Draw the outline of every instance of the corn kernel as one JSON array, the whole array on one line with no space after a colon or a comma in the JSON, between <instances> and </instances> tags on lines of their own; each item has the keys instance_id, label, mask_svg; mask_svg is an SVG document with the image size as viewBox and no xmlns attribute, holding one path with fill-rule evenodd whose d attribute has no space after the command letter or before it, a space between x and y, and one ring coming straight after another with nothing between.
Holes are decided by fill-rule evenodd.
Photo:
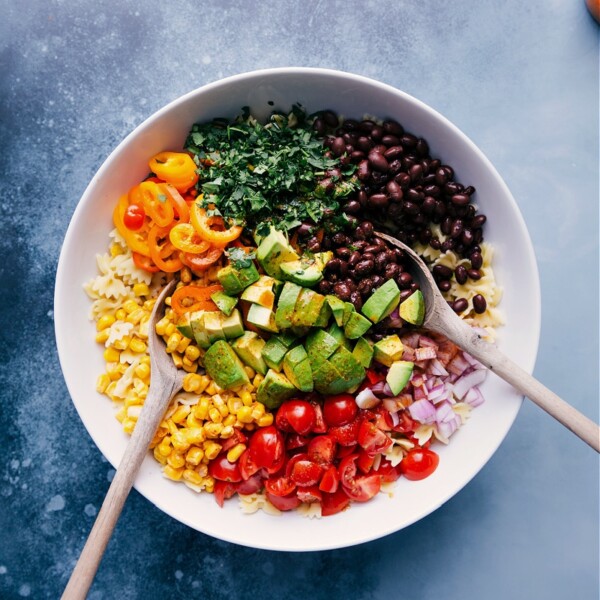
<instances>
[{"instance_id":1,"label":"corn kernel","mask_svg":"<svg viewBox=\"0 0 600 600\"><path fill-rule=\"evenodd\" d=\"M165 436L158 446L157 447L158 450L161 455L165 457L165 458L169 456L172 450L171 443L170 444L171 439L170 436Z\"/></svg>"},{"instance_id":2,"label":"corn kernel","mask_svg":"<svg viewBox=\"0 0 600 600\"><path fill-rule=\"evenodd\" d=\"M165 335L167 326L168 326L169 322L169 320L165 317L164 317L158 321L155 326L155 330L157 334L157 335L161 336Z\"/></svg>"},{"instance_id":3,"label":"corn kernel","mask_svg":"<svg viewBox=\"0 0 600 600\"><path fill-rule=\"evenodd\" d=\"M238 411L236 415L237 419L242 423L251 423L253 420L252 413L252 409L247 406L242 406Z\"/></svg>"},{"instance_id":4,"label":"corn kernel","mask_svg":"<svg viewBox=\"0 0 600 600\"><path fill-rule=\"evenodd\" d=\"M129 345L129 349L136 353L141 353L146 352L147 348L147 345L141 340L139 338L133 337Z\"/></svg>"},{"instance_id":5,"label":"corn kernel","mask_svg":"<svg viewBox=\"0 0 600 600\"><path fill-rule=\"evenodd\" d=\"M185 465L185 460L184 456L180 453L174 450L167 459L168 464L175 469L179 469Z\"/></svg>"},{"instance_id":6,"label":"corn kernel","mask_svg":"<svg viewBox=\"0 0 600 600\"><path fill-rule=\"evenodd\" d=\"M126 417L122 422L123 431L128 434L131 434L135 428L136 420L132 419Z\"/></svg>"},{"instance_id":7,"label":"corn kernel","mask_svg":"<svg viewBox=\"0 0 600 600\"><path fill-rule=\"evenodd\" d=\"M183 479L195 485L202 485L203 479L196 471L189 469L185 469L183 473Z\"/></svg>"},{"instance_id":8,"label":"corn kernel","mask_svg":"<svg viewBox=\"0 0 600 600\"><path fill-rule=\"evenodd\" d=\"M172 444L174 449L178 452L184 452L188 450L191 444L189 443L187 435L183 431L179 430L172 437Z\"/></svg>"},{"instance_id":9,"label":"corn kernel","mask_svg":"<svg viewBox=\"0 0 600 600\"><path fill-rule=\"evenodd\" d=\"M133 312L139 308L139 304L134 300L132 299L128 299L122 306L122 308L129 314Z\"/></svg>"},{"instance_id":10,"label":"corn kernel","mask_svg":"<svg viewBox=\"0 0 600 600\"><path fill-rule=\"evenodd\" d=\"M182 423L186 418L191 411L191 407L187 405L180 405L176 410L171 417L172 421L178 424Z\"/></svg>"},{"instance_id":11,"label":"corn kernel","mask_svg":"<svg viewBox=\"0 0 600 600\"><path fill-rule=\"evenodd\" d=\"M110 334L110 330L107 328L97 333L95 337L95 341L98 343L104 344L107 340Z\"/></svg>"},{"instance_id":12,"label":"corn kernel","mask_svg":"<svg viewBox=\"0 0 600 600\"><path fill-rule=\"evenodd\" d=\"M265 407L262 403L258 402L255 402L252 407L252 413L251 413L254 420L257 420L265 414Z\"/></svg>"},{"instance_id":13,"label":"corn kernel","mask_svg":"<svg viewBox=\"0 0 600 600\"><path fill-rule=\"evenodd\" d=\"M224 429L228 427L229 426L233 427L237 421L237 419L235 415L234 414L230 414L223 420L222 424L223 422Z\"/></svg>"},{"instance_id":14,"label":"corn kernel","mask_svg":"<svg viewBox=\"0 0 600 600\"><path fill-rule=\"evenodd\" d=\"M114 341L112 345L115 349L122 350L126 350L128 347L131 340L131 336L125 336L120 339Z\"/></svg>"},{"instance_id":15,"label":"corn kernel","mask_svg":"<svg viewBox=\"0 0 600 600\"><path fill-rule=\"evenodd\" d=\"M110 383L110 377L105 373L100 375L97 379L96 384L96 391L103 394Z\"/></svg>"},{"instance_id":16,"label":"corn kernel","mask_svg":"<svg viewBox=\"0 0 600 600\"><path fill-rule=\"evenodd\" d=\"M208 474L208 468L207 464L202 463L195 469L198 474L203 477L206 477Z\"/></svg>"},{"instance_id":17,"label":"corn kernel","mask_svg":"<svg viewBox=\"0 0 600 600\"><path fill-rule=\"evenodd\" d=\"M124 254L124 250L120 244L116 242L113 242L110 246L110 253L111 257L113 257Z\"/></svg>"},{"instance_id":18,"label":"corn kernel","mask_svg":"<svg viewBox=\"0 0 600 600\"><path fill-rule=\"evenodd\" d=\"M148 379L150 374L150 368L147 364L141 363L135 368L134 372L136 376L143 380Z\"/></svg>"},{"instance_id":19,"label":"corn kernel","mask_svg":"<svg viewBox=\"0 0 600 600\"><path fill-rule=\"evenodd\" d=\"M185 357L182 361L182 369L191 374L195 374L197 371L198 367L197 363L186 364L186 360Z\"/></svg>"},{"instance_id":20,"label":"corn kernel","mask_svg":"<svg viewBox=\"0 0 600 600\"><path fill-rule=\"evenodd\" d=\"M141 404L137 404L133 405L130 405L127 409L127 417L135 421L138 419L140 414L141 414L142 406Z\"/></svg>"},{"instance_id":21,"label":"corn kernel","mask_svg":"<svg viewBox=\"0 0 600 600\"><path fill-rule=\"evenodd\" d=\"M179 334L181 338L176 348L176 351L183 354L191 342L191 339L186 337Z\"/></svg>"},{"instance_id":22,"label":"corn kernel","mask_svg":"<svg viewBox=\"0 0 600 600\"><path fill-rule=\"evenodd\" d=\"M126 411L125 407L121 407L117 412L115 416L118 421L122 423L126 416Z\"/></svg>"},{"instance_id":23,"label":"corn kernel","mask_svg":"<svg viewBox=\"0 0 600 600\"><path fill-rule=\"evenodd\" d=\"M265 427L269 426L273 424L273 414L269 413L266 413L256 421L256 424L260 427Z\"/></svg>"},{"instance_id":24,"label":"corn kernel","mask_svg":"<svg viewBox=\"0 0 600 600\"><path fill-rule=\"evenodd\" d=\"M186 438L189 445L199 444L205 441L206 437L204 429L201 427L194 427L186 430L185 433Z\"/></svg>"},{"instance_id":25,"label":"corn kernel","mask_svg":"<svg viewBox=\"0 0 600 600\"><path fill-rule=\"evenodd\" d=\"M183 366L182 358L181 354L177 353L178 352L173 352L171 355L174 363L177 368L182 368Z\"/></svg>"},{"instance_id":26,"label":"corn kernel","mask_svg":"<svg viewBox=\"0 0 600 600\"><path fill-rule=\"evenodd\" d=\"M156 461L157 460L161 465L166 465L166 457L161 454L157 445L153 450L153 455Z\"/></svg>"},{"instance_id":27,"label":"corn kernel","mask_svg":"<svg viewBox=\"0 0 600 600\"><path fill-rule=\"evenodd\" d=\"M185 350L185 355L191 362L196 361L199 357L200 355L200 351L198 347L194 345L190 344Z\"/></svg>"},{"instance_id":28,"label":"corn kernel","mask_svg":"<svg viewBox=\"0 0 600 600\"><path fill-rule=\"evenodd\" d=\"M145 355L140 359L140 363L150 366L151 362L150 357L149 355Z\"/></svg>"},{"instance_id":29,"label":"corn kernel","mask_svg":"<svg viewBox=\"0 0 600 600\"><path fill-rule=\"evenodd\" d=\"M143 309L139 308L132 312L126 317L126 321L133 324L137 324L146 316L146 312Z\"/></svg>"},{"instance_id":30,"label":"corn kernel","mask_svg":"<svg viewBox=\"0 0 600 600\"><path fill-rule=\"evenodd\" d=\"M204 457L204 450L196 446L192 446L188 451L186 455L186 462L190 464L195 466L199 465Z\"/></svg>"},{"instance_id":31,"label":"corn kernel","mask_svg":"<svg viewBox=\"0 0 600 600\"><path fill-rule=\"evenodd\" d=\"M174 323L170 322L169 322L165 330L165 334L168 338L169 337L174 333L177 333L176 327Z\"/></svg>"},{"instance_id":32,"label":"corn kernel","mask_svg":"<svg viewBox=\"0 0 600 600\"><path fill-rule=\"evenodd\" d=\"M167 341L166 350L167 352L172 353L176 351L179 343L181 340L181 336L177 332L173 332L169 337Z\"/></svg>"},{"instance_id":33,"label":"corn kernel","mask_svg":"<svg viewBox=\"0 0 600 600\"><path fill-rule=\"evenodd\" d=\"M181 269L180 274L180 278L182 283L186 284L191 282L192 280L192 274L190 269L186 266L185 266Z\"/></svg>"},{"instance_id":34,"label":"corn kernel","mask_svg":"<svg viewBox=\"0 0 600 600\"><path fill-rule=\"evenodd\" d=\"M251 380L255 377L256 373L251 367L247 366L244 367L244 368L250 380Z\"/></svg>"},{"instance_id":35,"label":"corn kernel","mask_svg":"<svg viewBox=\"0 0 600 600\"><path fill-rule=\"evenodd\" d=\"M257 374L252 381L252 384L256 389L264 379L264 376L260 375L262 374Z\"/></svg>"},{"instance_id":36,"label":"corn kernel","mask_svg":"<svg viewBox=\"0 0 600 600\"><path fill-rule=\"evenodd\" d=\"M146 398L148 393L148 386L141 380L137 378L134 378L133 383L133 387L137 395L141 398Z\"/></svg>"},{"instance_id":37,"label":"corn kernel","mask_svg":"<svg viewBox=\"0 0 600 600\"><path fill-rule=\"evenodd\" d=\"M214 422L209 422L204 425L204 432L207 438L215 438L219 437L223 429L223 424Z\"/></svg>"},{"instance_id":38,"label":"corn kernel","mask_svg":"<svg viewBox=\"0 0 600 600\"><path fill-rule=\"evenodd\" d=\"M215 442L211 441L204 442L204 449L205 459L212 460L217 457L221 450L221 445Z\"/></svg>"},{"instance_id":39,"label":"corn kernel","mask_svg":"<svg viewBox=\"0 0 600 600\"><path fill-rule=\"evenodd\" d=\"M230 414L236 414L243 405L243 404L240 398L236 397L232 397L228 399L227 404L228 409Z\"/></svg>"},{"instance_id":40,"label":"corn kernel","mask_svg":"<svg viewBox=\"0 0 600 600\"><path fill-rule=\"evenodd\" d=\"M125 319L127 315L126 311L122 308L120 308L115 312L115 316L116 320L121 320L121 321L125 320Z\"/></svg>"},{"instance_id":41,"label":"corn kernel","mask_svg":"<svg viewBox=\"0 0 600 600\"><path fill-rule=\"evenodd\" d=\"M138 283L133 286L133 289L134 295L138 297L143 296L147 296L150 294L150 290L147 284L145 283Z\"/></svg>"},{"instance_id":42,"label":"corn kernel","mask_svg":"<svg viewBox=\"0 0 600 600\"><path fill-rule=\"evenodd\" d=\"M107 328L114 324L116 320L114 316L109 314L106 314L99 318L96 324L96 328L98 332L102 331Z\"/></svg>"},{"instance_id":43,"label":"corn kernel","mask_svg":"<svg viewBox=\"0 0 600 600\"><path fill-rule=\"evenodd\" d=\"M210 406L210 398L207 396L202 396L199 401L195 406L193 410L195 417L199 420L203 421L207 419L209 406Z\"/></svg>"},{"instance_id":44,"label":"corn kernel","mask_svg":"<svg viewBox=\"0 0 600 600\"><path fill-rule=\"evenodd\" d=\"M183 390L187 392L195 392L200 388L201 379L199 375L189 374L184 377L182 385Z\"/></svg>"},{"instance_id":45,"label":"corn kernel","mask_svg":"<svg viewBox=\"0 0 600 600\"><path fill-rule=\"evenodd\" d=\"M109 348L106 348L103 354L104 359L106 362L115 363L119 361L120 356L120 352L116 349L112 347L107 347Z\"/></svg>"},{"instance_id":46,"label":"corn kernel","mask_svg":"<svg viewBox=\"0 0 600 600\"><path fill-rule=\"evenodd\" d=\"M236 462L245 450L247 445L240 443L230 449L227 453L227 460L232 463Z\"/></svg>"},{"instance_id":47,"label":"corn kernel","mask_svg":"<svg viewBox=\"0 0 600 600\"><path fill-rule=\"evenodd\" d=\"M190 412L186 419L186 427L190 429L200 428L201 429L203 425L203 423L202 422L197 420L193 412Z\"/></svg>"},{"instance_id":48,"label":"corn kernel","mask_svg":"<svg viewBox=\"0 0 600 600\"><path fill-rule=\"evenodd\" d=\"M209 409L208 414L208 415L210 419L213 423L221 423L223 419L222 415L221 414L218 409L213 406Z\"/></svg>"},{"instance_id":49,"label":"corn kernel","mask_svg":"<svg viewBox=\"0 0 600 600\"><path fill-rule=\"evenodd\" d=\"M227 439L233 436L234 432L234 427L231 425L227 425L229 426L224 426L221 432L219 437L223 439Z\"/></svg>"},{"instance_id":50,"label":"corn kernel","mask_svg":"<svg viewBox=\"0 0 600 600\"><path fill-rule=\"evenodd\" d=\"M111 382L106 389L104 393L108 396L113 400L122 400L119 398L115 398L113 394L116 383L115 381L111 381Z\"/></svg>"},{"instance_id":51,"label":"corn kernel","mask_svg":"<svg viewBox=\"0 0 600 600\"><path fill-rule=\"evenodd\" d=\"M252 396L250 392L246 390L241 390L238 394L244 405L247 407L251 406L253 402Z\"/></svg>"},{"instance_id":52,"label":"corn kernel","mask_svg":"<svg viewBox=\"0 0 600 600\"><path fill-rule=\"evenodd\" d=\"M164 467L163 472L166 477L175 481L179 481L183 474L184 468L174 468L168 464Z\"/></svg>"}]
</instances>

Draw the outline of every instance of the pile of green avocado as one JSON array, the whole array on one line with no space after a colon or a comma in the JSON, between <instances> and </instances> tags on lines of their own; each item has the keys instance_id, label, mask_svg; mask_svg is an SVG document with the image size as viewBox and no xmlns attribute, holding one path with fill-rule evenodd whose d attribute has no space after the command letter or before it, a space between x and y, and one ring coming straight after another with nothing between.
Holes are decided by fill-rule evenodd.
<instances>
[{"instance_id":1,"label":"pile of green avocado","mask_svg":"<svg viewBox=\"0 0 600 600\"><path fill-rule=\"evenodd\" d=\"M321 280L324 266L332 256L329 251L301 258L290 245L283 233L273 228L258 245L256 257L266 275L261 275L254 264L239 269L230 264L217 273L224 290L211 295L219 311L200 311L183 314L177 328L206 351L203 361L207 373L221 388L230 389L250 382L243 365L249 366L265 377L257 389L257 399L272 410L297 393L316 391L324 395L354 391L364 379L366 370L374 360L389 368L386 379L394 394L400 393L409 380L414 363L401 360L404 348L398 335L390 335L374 344L365 336L372 325L384 319L399 306L400 315L405 322L418 326L422 324L424 316L424 299L419 289L400 304L400 291L395 281L389 280L372 293L358 313L352 304L332 295L321 295L310 288ZM248 303L245 321L237 305L239 300Z\"/></svg>"}]
</instances>

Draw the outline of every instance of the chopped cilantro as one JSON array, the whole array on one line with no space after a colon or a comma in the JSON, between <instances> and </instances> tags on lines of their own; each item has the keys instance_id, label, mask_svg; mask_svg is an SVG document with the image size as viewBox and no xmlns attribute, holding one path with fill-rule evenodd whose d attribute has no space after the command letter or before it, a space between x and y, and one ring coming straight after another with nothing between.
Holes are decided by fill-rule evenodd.
<instances>
[{"instance_id":1,"label":"chopped cilantro","mask_svg":"<svg viewBox=\"0 0 600 600\"><path fill-rule=\"evenodd\" d=\"M236 269L242 269L251 266L252 261L255 257L255 253L249 253L245 252L242 248L235 247L225 252L232 266Z\"/></svg>"},{"instance_id":2,"label":"chopped cilantro","mask_svg":"<svg viewBox=\"0 0 600 600\"><path fill-rule=\"evenodd\" d=\"M354 175L355 165L344 166L341 171L347 179L336 180L332 189L325 190L318 184L328 169L340 166L337 159L326 157L326 149L313 132L312 121L300 106L294 106L290 114L274 113L267 124L260 124L251 116L248 107L243 107L241 115L236 120L216 119L209 123L193 125L185 146L195 157L199 166L198 191L203 194L202 205L225 217L247 225L255 229L264 229L270 224L287 231L310 219L318 224L331 216L341 218L340 201L359 187Z\"/></svg>"}]
</instances>

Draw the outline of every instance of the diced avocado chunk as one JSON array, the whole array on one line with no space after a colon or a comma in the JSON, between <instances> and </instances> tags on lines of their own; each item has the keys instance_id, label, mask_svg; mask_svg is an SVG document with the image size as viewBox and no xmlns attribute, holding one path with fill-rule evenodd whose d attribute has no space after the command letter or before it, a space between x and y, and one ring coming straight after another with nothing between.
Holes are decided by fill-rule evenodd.
<instances>
[{"instance_id":1,"label":"diced avocado chunk","mask_svg":"<svg viewBox=\"0 0 600 600\"><path fill-rule=\"evenodd\" d=\"M398 305L400 297L400 290L394 280L391 279L386 282L372 294L364 304L361 311L364 315L374 323L377 323L390 314Z\"/></svg>"},{"instance_id":2,"label":"diced avocado chunk","mask_svg":"<svg viewBox=\"0 0 600 600\"><path fill-rule=\"evenodd\" d=\"M349 319L351 315L355 312L355 308L353 304L349 302L344 302L344 311L343 315L342 326L345 326Z\"/></svg>"},{"instance_id":3,"label":"diced avocado chunk","mask_svg":"<svg viewBox=\"0 0 600 600\"><path fill-rule=\"evenodd\" d=\"M220 310L227 316L231 314L238 302L238 298L227 295L224 291L218 291L211 294L211 298Z\"/></svg>"},{"instance_id":4,"label":"diced avocado chunk","mask_svg":"<svg viewBox=\"0 0 600 600\"><path fill-rule=\"evenodd\" d=\"M409 361L395 361L390 367L386 377L386 381L390 387L391 390L394 395L400 394L409 381L413 370L414 364Z\"/></svg>"},{"instance_id":5,"label":"diced avocado chunk","mask_svg":"<svg viewBox=\"0 0 600 600\"><path fill-rule=\"evenodd\" d=\"M277 337L289 350L292 346L296 344L299 336L295 335L291 330L285 330L277 335Z\"/></svg>"},{"instance_id":6,"label":"diced avocado chunk","mask_svg":"<svg viewBox=\"0 0 600 600\"><path fill-rule=\"evenodd\" d=\"M191 325L195 341L200 348L207 349L211 344L211 343L204 327L204 315L205 311L198 311L190 314L190 325Z\"/></svg>"},{"instance_id":7,"label":"diced avocado chunk","mask_svg":"<svg viewBox=\"0 0 600 600\"><path fill-rule=\"evenodd\" d=\"M262 350L262 356L268 367L277 371L280 371L282 367L284 358L288 351L288 348L279 340L277 336L272 336L265 344Z\"/></svg>"},{"instance_id":8,"label":"diced avocado chunk","mask_svg":"<svg viewBox=\"0 0 600 600\"><path fill-rule=\"evenodd\" d=\"M239 269L234 268L231 264L218 270L217 276L226 294L233 295L237 295L250 285L259 279L260 276L253 262L250 266Z\"/></svg>"},{"instance_id":9,"label":"diced avocado chunk","mask_svg":"<svg viewBox=\"0 0 600 600\"><path fill-rule=\"evenodd\" d=\"M353 311L350 315L344 327L344 334L350 339L356 339L364 335L368 331L371 326L371 322L359 313Z\"/></svg>"},{"instance_id":10,"label":"diced avocado chunk","mask_svg":"<svg viewBox=\"0 0 600 600\"><path fill-rule=\"evenodd\" d=\"M303 288L299 296L291 318L293 326L298 326L313 327L318 320L325 300L324 296L307 288Z\"/></svg>"},{"instance_id":11,"label":"diced avocado chunk","mask_svg":"<svg viewBox=\"0 0 600 600\"><path fill-rule=\"evenodd\" d=\"M333 257L333 251L325 251L323 252L314 253L313 258L316 264L320 271L324 270L325 266Z\"/></svg>"},{"instance_id":12,"label":"diced avocado chunk","mask_svg":"<svg viewBox=\"0 0 600 600\"><path fill-rule=\"evenodd\" d=\"M295 386L288 380L286 376L276 372L272 369L269 369L264 378L257 389L256 396L257 400L272 410L277 408L286 400L292 397L296 392Z\"/></svg>"},{"instance_id":13,"label":"diced avocado chunk","mask_svg":"<svg viewBox=\"0 0 600 600\"><path fill-rule=\"evenodd\" d=\"M364 379L365 373L364 369L354 356L345 347L340 347L329 360L332 365L339 371L342 377L340 393L351 389L360 383Z\"/></svg>"},{"instance_id":14,"label":"diced avocado chunk","mask_svg":"<svg viewBox=\"0 0 600 600\"><path fill-rule=\"evenodd\" d=\"M205 311L202 320L202 324L211 344L219 340L224 340L226 336L222 328L222 313L219 311Z\"/></svg>"},{"instance_id":15,"label":"diced avocado chunk","mask_svg":"<svg viewBox=\"0 0 600 600\"><path fill-rule=\"evenodd\" d=\"M246 318L247 322L254 325L259 328L270 332L277 333L278 329L275 320L275 316L272 310L258 304L251 304L251 305Z\"/></svg>"},{"instance_id":16,"label":"diced avocado chunk","mask_svg":"<svg viewBox=\"0 0 600 600\"><path fill-rule=\"evenodd\" d=\"M285 280L304 286L312 286L321 281L323 277L321 269L316 265L314 261L310 262L303 260L298 260L294 261L286 262L280 264L282 276Z\"/></svg>"},{"instance_id":17,"label":"diced avocado chunk","mask_svg":"<svg viewBox=\"0 0 600 600\"><path fill-rule=\"evenodd\" d=\"M272 284L266 285L260 285L260 280L245 289L241 295L241 299L262 306L271 310L273 309L275 301L275 295L272 289ZM268 278L273 282L272 278Z\"/></svg>"},{"instance_id":18,"label":"diced avocado chunk","mask_svg":"<svg viewBox=\"0 0 600 600\"><path fill-rule=\"evenodd\" d=\"M336 324L336 321L329 326L327 333L337 340L340 344L344 346L349 350L353 349L351 343L345 335L343 329Z\"/></svg>"},{"instance_id":19,"label":"diced avocado chunk","mask_svg":"<svg viewBox=\"0 0 600 600\"><path fill-rule=\"evenodd\" d=\"M326 301L323 301L319 314L314 324L314 327L326 328L329 324L329 320L332 314L331 309L329 305Z\"/></svg>"},{"instance_id":20,"label":"diced avocado chunk","mask_svg":"<svg viewBox=\"0 0 600 600\"><path fill-rule=\"evenodd\" d=\"M395 334L386 337L374 344L374 360L388 367L392 365L395 361L399 361L402 357L403 351L404 350L402 342L398 336Z\"/></svg>"},{"instance_id":21,"label":"diced avocado chunk","mask_svg":"<svg viewBox=\"0 0 600 600\"><path fill-rule=\"evenodd\" d=\"M222 330L226 339L233 339L241 336L244 332L244 326L241 314L239 310L235 309L228 317L222 318L221 323Z\"/></svg>"},{"instance_id":22,"label":"diced avocado chunk","mask_svg":"<svg viewBox=\"0 0 600 600\"><path fill-rule=\"evenodd\" d=\"M332 390L337 389L338 382L343 381L340 372L329 362L324 359L317 367L313 369L313 377L315 390L323 394L327 394L340 393Z\"/></svg>"},{"instance_id":23,"label":"diced avocado chunk","mask_svg":"<svg viewBox=\"0 0 600 600\"><path fill-rule=\"evenodd\" d=\"M327 295L326 299L332 311L334 318L336 322L339 327L343 327L344 321L344 303L341 299L336 296L332 295Z\"/></svg>"},{"instance_id":24,"label":"diced avocado chunk","mask_svg":"<svg viewBox=\"0 0 600 600\"><path fill-rule=\"evenodd\" d=\"M265 375L267 371L267 365L262 355L262 351L265 345L265 341L254 332L246 331L243 335L232 342L231 346L242 361L260 374Z\"/></svg>"},{"instance_id":25,"label":"diced avocado chunk","mask_svg":"<svg viewBox=\"0 0 600 600\"><path fill-rule=\"evenodd\" d=\"M422 325L425 314L425 303L423 295L420 290L416 290L410 296L400 303L399 311L400 317L406 322L418 326Z\"/></svg>"},{"instance_id":26,"label":"diced avocado chunk","mask_svg":"<svg viewBox=\"0 0 600 600\"><path fill-rule=\"evenodd\" d=\"M284 329L292 326L292 317L296 303L303 289L302 287L290 282L286 282L283 287L277 303L277 307L275 315L276 326L280 329Z\"/></svg>"},{"instance_id":27,"label":"diced avocado chunk","mask_svg":"<svg viewBox=\"0 0 600 600\"><path fill-rule=\"evenodd\" d=\"M352 353L355 358L365 369L370 367L374 354L374 350L371 344L364 337L360 337L357 341L352 352Z\"/></svg>"},{"instance_id":28,"label":"diced avocado chunk","mask_svg":"<svg viewBox=\"0 0 600 600\"><path fill-rule=\"evenodd\" d=\"M183 336L193 340L194 336L193 331L190 320L190 313L183 313L178 320L176 326L178 330Z\"/></svg>"},{"instance_id":29,"label":"diced avocado chunk","mask_svg":"<svg viewBox=\"0 0 600 600\"><path fill-rule=\"evenodd\" d=\"M337 339L321 329L318 329L311 332L307 337L305 343L306 350L311 361L318 361L327 359L340 347L340 343Z\"/></svg>"},{"instance_id":30,"label":"diced avocado chunk","mask_svg":"<svg viewBox=\"0 0 600 600\"><path fill-rule=\"evenodd\" d=\"M219 340L211 345L204 357L204 365L207 373L221 388L228 389L234 388L249 383L249 378L240 359L227 342L223 340Z\"/></svg>"},{"instance_id":31,"label":"diced avocado chunk","mask_svg":"<svg viewBox=\"0 0 600 600\"><path fill-rule=\"evenodd\" d=\"M256 256L258 261L261 265L266 273L278 279L284 279L280 266L283 263L298 260L299 256L291 246L283 233L271 226L269 234L261 241L257 248Z\"/></svg>"},{"instance_id":32,"label":"diced avocado chunk","mask_svg":"<svg viewBox=\"0 0 600 600\"><path fill-rule=\"evenodd\" d=\"M288 351L283 362L283 369L286 375L292 384L301 391L308 392L312 391L314 386L312 372L308 356L303 346L298 346Z\"/></svg>"}]
</instances>

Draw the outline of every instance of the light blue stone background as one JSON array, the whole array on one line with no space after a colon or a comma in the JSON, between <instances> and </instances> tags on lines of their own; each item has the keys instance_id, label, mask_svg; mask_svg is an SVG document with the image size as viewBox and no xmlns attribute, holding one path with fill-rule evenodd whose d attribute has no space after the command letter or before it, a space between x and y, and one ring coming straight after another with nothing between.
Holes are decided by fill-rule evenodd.
<instances>
[{"instance_id":1,"label":"light blue stone background","mask_svg":"<svg viewBox=\"0 0 600 600\"><path fill-rule=\"evenodd\" d=\"M541 346L535 375L597 422L598 418L598 129L599 33L581 0L326 1L98 0L1 0L0 5L0 307L0 598L59 598L113 474L80 423L61 377L53 336L52 307L56 262L69 219L89 179L116 144L142 120L182 93L226 75L271 66L320 66L352 71L392 84L430 104L459 126L491 159L515 196L531 233L540 268L543 304ZM552 599L593 600L598 598L598 460L593 451L527 401L500 450L468 486L434 514L403 531L363 546L321 553L289 554L252 550L211 539L174 521L133 491L89 595L93 600L152 598L254 599L258 598L437 599Z\"/></svg>"}]
</instances>

